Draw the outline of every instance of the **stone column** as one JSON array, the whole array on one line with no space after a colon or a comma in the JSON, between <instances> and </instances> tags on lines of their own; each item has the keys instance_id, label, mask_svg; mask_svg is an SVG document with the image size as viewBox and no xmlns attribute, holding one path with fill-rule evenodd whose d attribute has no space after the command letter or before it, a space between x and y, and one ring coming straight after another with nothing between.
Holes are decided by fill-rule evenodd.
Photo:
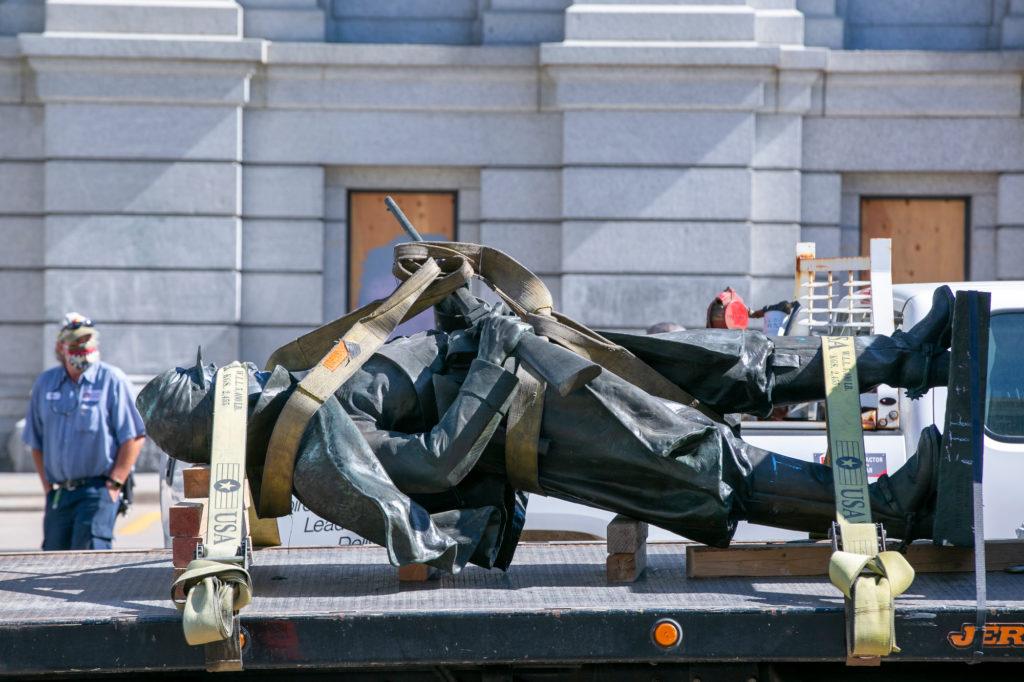
<instances>
[{"instance_id":1,"label":"stone column","mask_svg":"<svg viewBox=\"0 0 1024 682\"><path fill-rule=\"evenodd\" d=\"M243 172L243 237L241 269L241 340L240 357L262 366L277 347L321 324L323 317L323 266L324 168L318 165L252 165L249 158Z\"/></svg>"},{"instance_id":2,"label":"stone column","mask_svg":"<svg viewBox=\"0 0 1024 682\"><path fill-rule=\"evenodd\" d=\"M797 0L797 9L804 14L804 24L805 44L809 46L827 47L834 49L844 49L844 19L837 11L837 0Z\"/></svg>"},{"instance_id":3,"label":"stone column","mask_svg":"<svg viewBox=\"0 0 1024 682\"><path fill-rule=\"evenodd\" d=\"M91 316L103 331L103 356L130 374L149 376L172 365L194 362L195 346L201 345L208 358L220 363L238 358L241 305L241 121L250 77L261 57L261 44L237 39L210 41L179 37L156 40L128 38L114 34L79 36L57 32L20 38L44 117L43 214L43 316L47 324L43 340L51 338L64 311L77 310ZM129 13L111 15L138 30L156 17ZM58 26L66 8L50 3ZM37 351L47 361L51 351L45 343ZM90 22L104 15L97 10Z\"/></svg>"},{"instance_id":4,"label":"stone column","mask_svg":"<svg viewBox=\"0 0 1024 682\"><path fill-rule=\"evenodd\" d=\"M480 42L484 44L534 44L544 42L555 42L563 40L565 23L564 12L566 8L573 4L573 0L489 0L485 3L481 3L480 28Z\"/></svg>"},{"instance_id":5,"label":"stone column","mask_svg":"<svg viewBox=\"0 0 1024 682\"><path fill-rule=\"evenodd\" d=\"M1024 174L1001 174L998 185L997 212L998 225L996 232L996 279L1024 279Z\"/></svg>"},{"instance_id":6,"label":"stone column","mask_svg":"<svg viewBox=\"0 0 1024 682\"><path fill-rule=\"evenodd\" d=\"M238 0L243 9L243 32L246 37L293 42L321 42L325 40L326 26L326 15L317 0Z\"/></svg>"},{"instance_id":7,"label":"stone column","mask_svg":"<svg viewBox=\"0 0 1024 682\"><path fill-rule=\"evenodd\" d=\"M507 168L493 167L484 169L481 174L480 223L480 241L510 254L542 278L552 294L556 307L561 306L561 257L562 227L560 220L562 213L562 172L556 168Z\"/></svg>"},{"instance_id":8,"label":"stone column","mask_svg":"<svg viewBox=\"0 0 1024 682\"><path fill-rule=\"evenodd\" d=\"M594 326L639 330L662 320L703 327L706 306L723 287L733 286L753 305L773 303L792 294L792 247L800 239L802 116L811 108L813 87L824 64L824 51L778 46L802 41L802 17L787 3L750 1L745 3L620 4L576 3L566 12L566 42L540 47L546 87L542 106L563 112L562 229L561 259L563 311Z\"/></svg>"},{"instance_id":9,"label":"stone column","mask_svg":"<svg viewBox=\"0 0 1024 682\"><path fill-rule=\"evenodd\" d=\"M842 254L841 227L841 206L842 190L841 175L836 173L817 173L805 172L802 176L801 207L801 241L807 241L816 243L816 256L821 257L837 257Z\"/></svg>"},{"instance_id":10,"label":"stone column","mask_svg":"<svg viewBox=\"0 0 1024 682\"><path fill-rule=\"evenodd\" d=\"M1024 48L1024 0L1010 0L1006 15L1002 20L1000 28L1000 45L1002 50L1020 49Z\"/></svg>"},{"instance_id":11,"label":"stone column","mask_svg":"<svg viewBox=\"0 0 1024 682\"><path fill-rule=\"evenodd\" d=\"M45 341L42 333L44 320L43 303L43 108L26 100L23 62L17 52L17 41L13 38L0 38L0 182L0 308L0 337L3 341L3 360L0 364L0 468L7 462L7 439L16 422L24 417L27 400L33 380L45 366L52 363L52 340ZM51 348L49 357L42 356L40 348ZM30 469L30 462L20 462Z\"/></svg>"}]
</instances>

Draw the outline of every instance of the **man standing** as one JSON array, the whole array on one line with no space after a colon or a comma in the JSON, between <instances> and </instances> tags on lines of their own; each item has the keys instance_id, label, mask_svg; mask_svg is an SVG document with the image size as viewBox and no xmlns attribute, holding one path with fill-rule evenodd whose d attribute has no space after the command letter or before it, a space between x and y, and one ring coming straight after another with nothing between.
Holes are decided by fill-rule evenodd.
<instances>
[{"instance_id":1,"label":"man standing","mask_svg":"<svg viewBox=\"0 0 1024 682\"><path fill-rule=\"evenodd\" d=\"M23 440L30 448L46 497L43 550L109 549L123 488L141 449L145 433L142 419L134 405L124 372L99 360L99 338L91 320L77 313L67 313L57 339L56 354L61 365L46 371L35 381L27 414Z\"/></svg>"}]
</instances>

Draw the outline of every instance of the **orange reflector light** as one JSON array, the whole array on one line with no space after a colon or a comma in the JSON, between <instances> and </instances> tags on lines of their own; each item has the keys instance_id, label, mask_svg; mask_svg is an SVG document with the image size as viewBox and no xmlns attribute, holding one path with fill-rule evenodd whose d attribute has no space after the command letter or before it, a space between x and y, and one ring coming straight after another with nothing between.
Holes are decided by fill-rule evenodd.
<instances>
[{"instance_id":1,"label":"orange reflector light","mask_svg":"<svg viewBox=\"0 0 1024 682\"><path fill-rule=\"evenodd\" d=\"M682 635L680 627L675 621L668 619L664 619L657 622L652 629L651 634L653 641L659 646L665 648L673 648L680 644Z\"/></svg>"}]
</instances>

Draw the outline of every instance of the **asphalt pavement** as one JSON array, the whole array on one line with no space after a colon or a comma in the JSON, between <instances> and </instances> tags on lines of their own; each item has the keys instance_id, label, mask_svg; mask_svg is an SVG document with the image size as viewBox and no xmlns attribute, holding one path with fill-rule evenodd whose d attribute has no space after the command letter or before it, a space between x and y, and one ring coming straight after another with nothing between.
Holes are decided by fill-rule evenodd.
<instances>
[{"instance_id":1,"label":"asphalt pavement","mask_svg":"<svg viewBox=\"0 0 1024 682\"><path fill-rule=\"evenodd\" d=\"M0 552L35 551L41 548L44 496L38 477L33 473L1 473L0 478ZM127 515L119 517L115 528L114 549L151 549L164 547L159 505L158 473L136 474L135 502Z\"/></svg>"}]
</instances>

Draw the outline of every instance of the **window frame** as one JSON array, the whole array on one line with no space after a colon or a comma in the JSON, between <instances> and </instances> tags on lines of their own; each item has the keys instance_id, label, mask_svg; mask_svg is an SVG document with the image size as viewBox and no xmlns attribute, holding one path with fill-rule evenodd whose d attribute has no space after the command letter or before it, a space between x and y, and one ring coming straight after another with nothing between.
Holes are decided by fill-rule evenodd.
<instances>
[{"instance_id":1,"label":"window frame","mask_svg":"<svg viewBox=\"0 0 1024 682\"><path fill-rule=\"evenodd\" d=\"M998 434L991 430L988 423L989 416L988 407L991 388L986 367L985 408L985 421L983 430L985 435L994 440L1002 443L1019 444L1024 443L1024 434L1018 435L1012 435ZM1001 309L991 313L990 319L989 344L989 352L992 352L991 332L991 320L1004 315L1017 315L1024 318L1024 308L1010 308L1008 309Z\"/></svg>"}]
</instances>

